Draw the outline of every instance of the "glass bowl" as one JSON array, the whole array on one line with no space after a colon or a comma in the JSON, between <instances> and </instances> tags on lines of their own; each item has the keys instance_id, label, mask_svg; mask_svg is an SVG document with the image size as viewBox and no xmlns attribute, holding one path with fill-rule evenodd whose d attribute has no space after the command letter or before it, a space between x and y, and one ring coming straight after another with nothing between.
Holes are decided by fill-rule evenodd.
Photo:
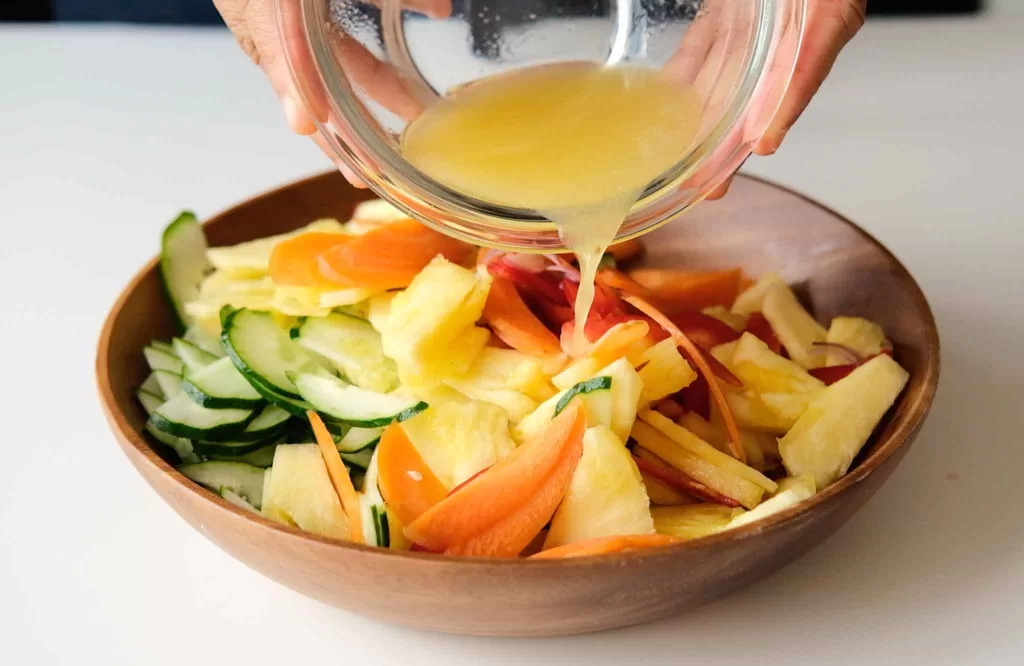
<instances>
[{"instance_id":1,"label":"glass bowl","mask_svg":"<svg viewBox=\"0 0 1024 666\"><path fill-rule=\"evenodd\" d=\"M277 0L278 22L288 64L301 99L313 114L325 149L346 164L380 196L430 226L473 243L521 251L549 251L565 249L553 223L535 210L511 207L465 195L424 174L402 156L401 137L406 126L424 110L451 90L493 75L525 67L571 61L658 68L693 87L701 97L702 109L699 134L679 160L648 184L619 229L616 241L640 235L677 217L706 196L741 165L767 127L789 83L798 53L806 0L404 0L381 0L375 4L353 0Z\"/></svg>"}]
</instances>

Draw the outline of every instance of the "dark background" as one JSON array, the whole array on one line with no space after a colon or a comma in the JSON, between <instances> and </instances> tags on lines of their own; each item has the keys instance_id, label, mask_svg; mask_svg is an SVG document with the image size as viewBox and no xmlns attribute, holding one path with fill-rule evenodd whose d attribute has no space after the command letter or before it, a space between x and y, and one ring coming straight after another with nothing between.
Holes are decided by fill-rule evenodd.
<instances>
[{"instance_id":1,"label":"dark background","mask_svg":"<svg viewBox=\"0 0 1024 666\"><path fill-rule=\"evenodd\" d=\"M113 21L143 23L186 24L200 25L209 24L219 24L220 20L211 0L85 0L0 0L0 21ZM868 0L868 15L882 15L966 13L980 11L983 0Z\"/></svg>"}]
</instances>

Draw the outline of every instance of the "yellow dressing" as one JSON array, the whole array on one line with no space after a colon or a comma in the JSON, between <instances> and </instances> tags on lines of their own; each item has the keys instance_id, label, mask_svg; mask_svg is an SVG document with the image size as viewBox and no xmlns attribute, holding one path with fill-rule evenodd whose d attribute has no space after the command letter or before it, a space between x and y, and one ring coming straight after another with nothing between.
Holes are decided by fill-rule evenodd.
<instances>
[{"instance_id":1,"label":"yellow dressing","mask_svg":"<svg viewBox=\"0 0 1024 666\"><path fill-rule=\"evenodd\" d=\"M597 265L631 207L650 182L682 158L695 137L700 124L700 99L692 89L679 86L656 70L629 66L606 67L590 63L563 63L523 69L485 79L457 89L425 111L406 128L402 144L405 157L420 170L457 191L493 203L535 210L555 223L565 244L579 257L581 282L575 307L577 351L585 347L584 324L593 300Z\"/></svg>"}]
</instances>

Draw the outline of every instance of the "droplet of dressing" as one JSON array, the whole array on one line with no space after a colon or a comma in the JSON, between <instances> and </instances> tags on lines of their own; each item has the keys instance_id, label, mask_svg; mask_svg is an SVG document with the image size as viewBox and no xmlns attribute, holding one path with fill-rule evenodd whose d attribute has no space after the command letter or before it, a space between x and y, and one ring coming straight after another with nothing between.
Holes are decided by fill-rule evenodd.
<instances>
[{"instance_id":1,"label":"droplet of dressing","mask_svg":"<svg viewBox=\"0 0 1024 666\"><path fill-rule=\"evenodd\" d=\"M423 477L421 473L415 470L409 470L407 473L412 479L418 482L422 481Z\"/></svg>"}]
</instances>

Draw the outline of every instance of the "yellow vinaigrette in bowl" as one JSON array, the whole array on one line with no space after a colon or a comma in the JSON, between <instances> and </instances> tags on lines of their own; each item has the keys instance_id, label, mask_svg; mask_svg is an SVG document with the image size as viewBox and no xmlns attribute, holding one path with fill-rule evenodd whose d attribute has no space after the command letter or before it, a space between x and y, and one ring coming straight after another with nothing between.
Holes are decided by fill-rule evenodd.
<instances>
[{"instance_id":1,"label":"yellow vinaigrette in bowl","mask_svg":"<svg viewBox=\"0 0 1024 666\"><path fill-rule=\"evenodd\" d=\"M697 93L670 80L663 72L647 68L625 66L605 67L590 63L563 63L523 69L485 79L458 89L430 107L407 127L402 139L403 154L417 168L455 190L486 201L538 211L555 223L564 242L578 257L581 272L580 291L576 303L575 347L580 350L584 344L582 327L593 300L597 265L627 214L649 183L685 156L701 125L701 102Z\"/></svg>"}]
</instances>

